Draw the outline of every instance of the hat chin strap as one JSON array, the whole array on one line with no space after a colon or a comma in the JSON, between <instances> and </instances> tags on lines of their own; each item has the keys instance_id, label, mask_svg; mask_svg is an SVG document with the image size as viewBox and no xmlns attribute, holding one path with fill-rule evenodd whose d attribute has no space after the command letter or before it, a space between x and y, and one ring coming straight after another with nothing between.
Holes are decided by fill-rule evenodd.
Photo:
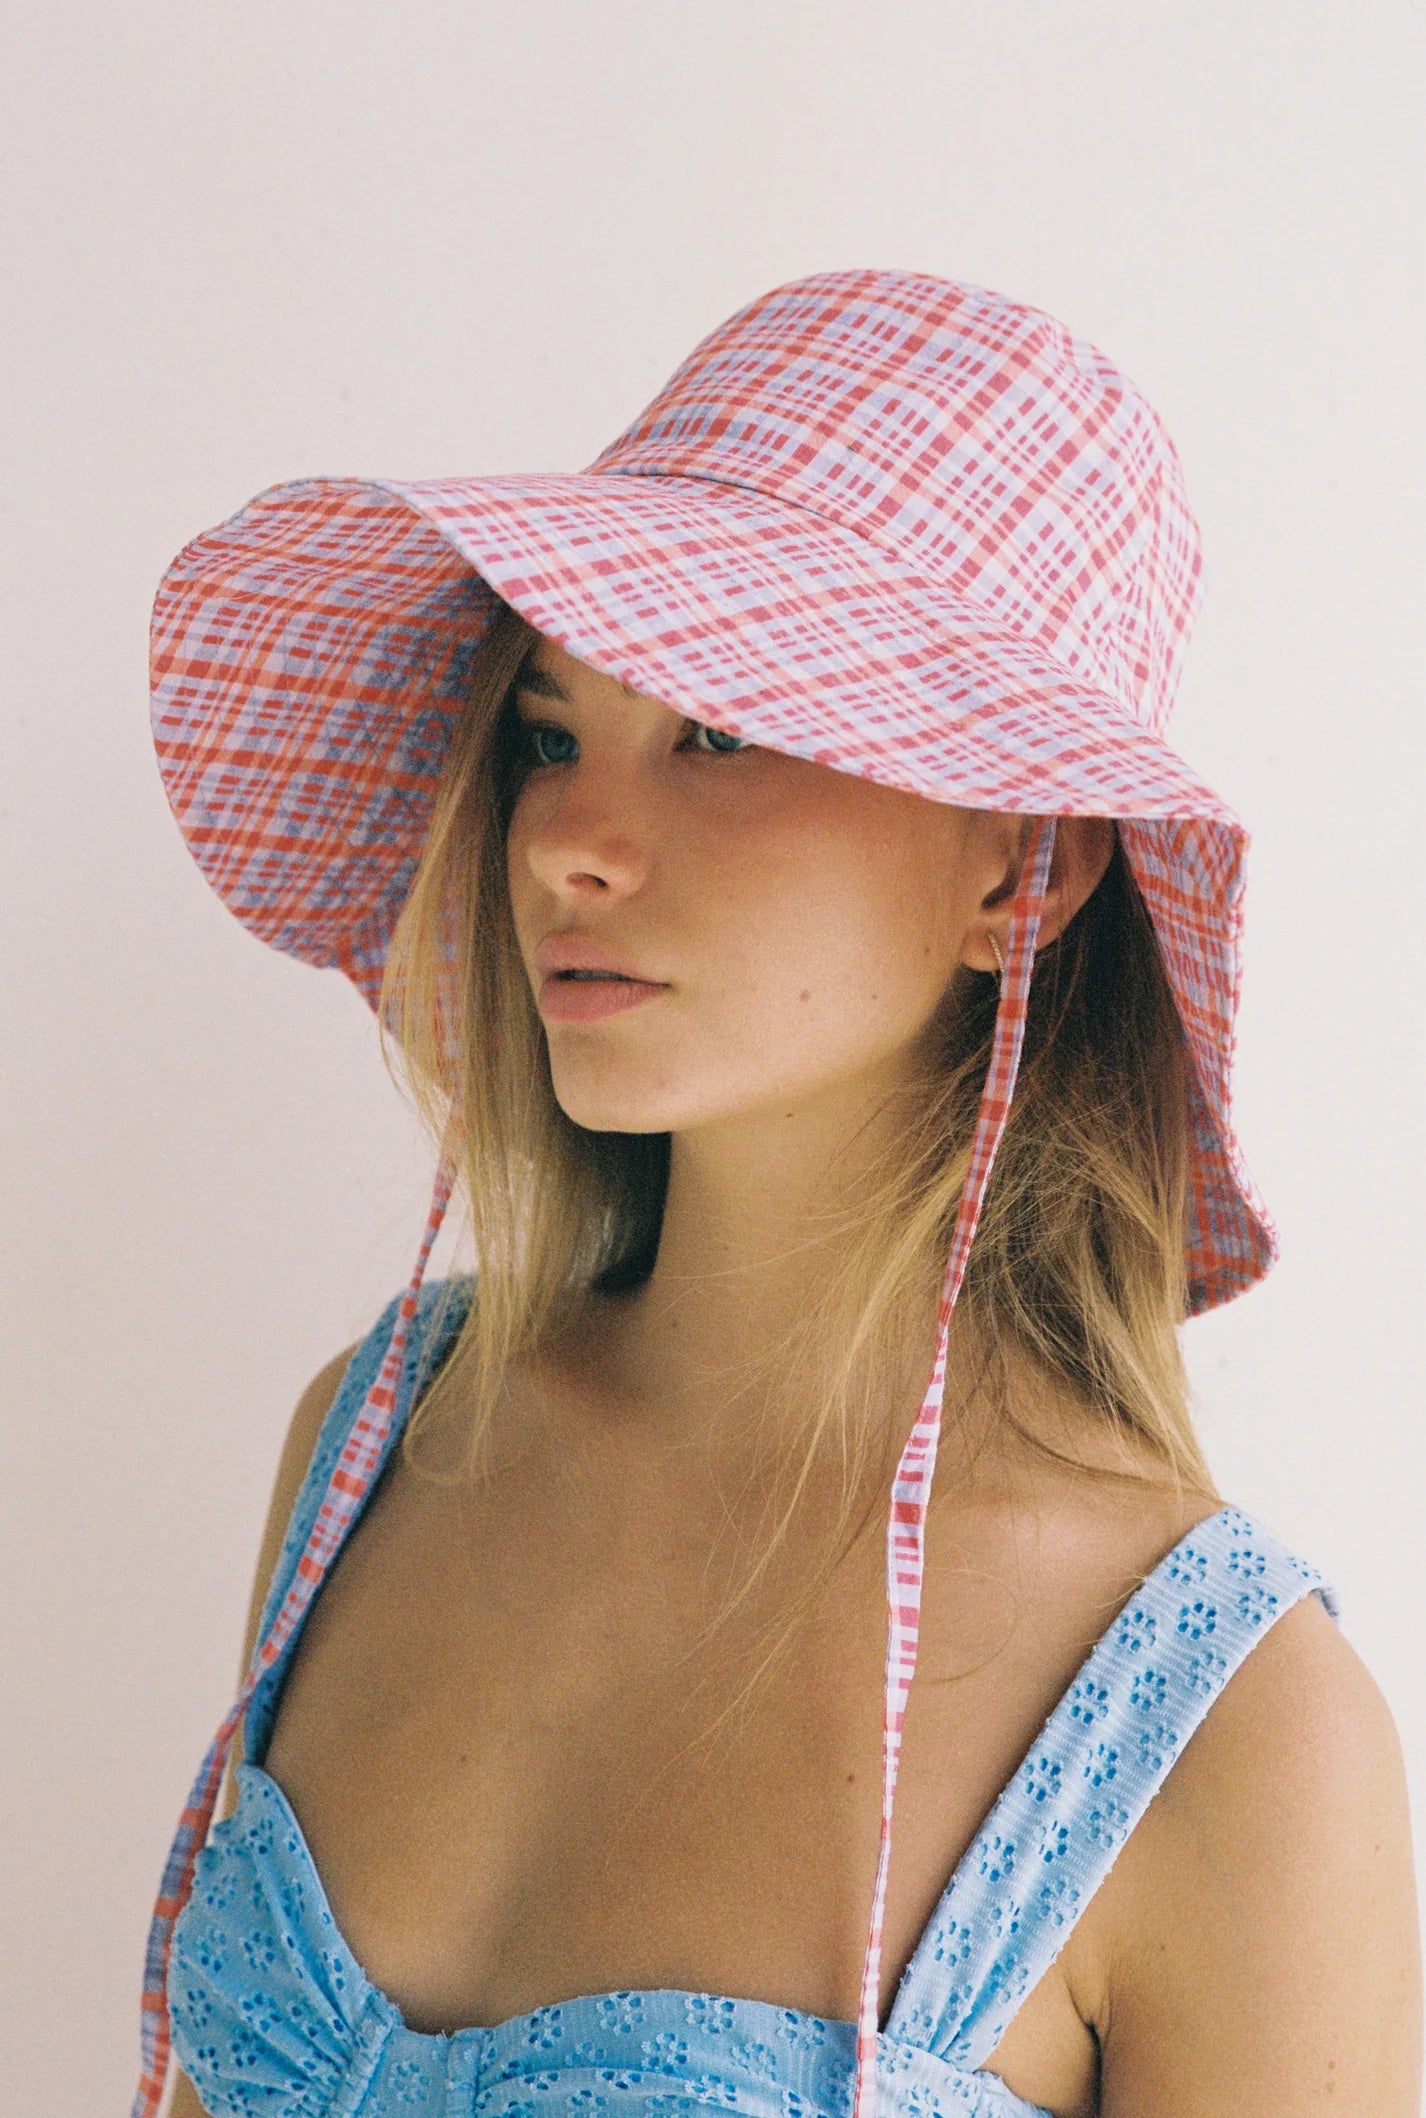
<instances>
[{"instance_id":1,"label":"hat chin strap","mask_svg":"<svg viewBox=\"0 0 1426 2118\"><path fill-rule=\"evenodd\" d=\"M859 2005L853 2118L874 2118L879 1975L894 1796L905 1706L917 1660L926 1514L940 1428L950 1321L1013 1091L1023 1038L1036 941L1054 841L1054 818L1037 818L1011 911L1008 944L991 1054L945 1276L932 1378L895 1472L887 1540L888 1637L883 1728L883 1794L878 1863ZM157 2118L167 2076L171 2037L166 1988L174 1924L191 1894L196 1858L206 1841L237 1725L258 1683L290 1642L377 1473L394 1420L405 1352L429 1258L453 1189L454 1165L441 1158L421 1246L382 1364L344 1445L290 1587L266 1634L259 1639L242 1689L204 1756L169 1851L148 1937L141 2019L142 2074L130 2118Z\"/></svg>"},{"instance_id":2,"label":"hat chin strap","mask_svg":"<svg viewBox=\"0 0 1426 2118\"><path fill-rule=\"evenodd\" d=\"M917 1661L924 1564L925 1524L940 1431L951 1317L962 1284L987 1185L1007 1119L1022 1048L1036 945L1055 838L1054 817L1036 818L1011 911L1008 941L990 1057L943 1284L934 1364L927 1390L894 1475L887 1533L888 1632L884 1700L882 1807L878 1862L862 1978L856 2037L856 2072L852 2118L875 2118L881 1955L895 1788L906 1704Z\"/></svg>"}]
</instances>

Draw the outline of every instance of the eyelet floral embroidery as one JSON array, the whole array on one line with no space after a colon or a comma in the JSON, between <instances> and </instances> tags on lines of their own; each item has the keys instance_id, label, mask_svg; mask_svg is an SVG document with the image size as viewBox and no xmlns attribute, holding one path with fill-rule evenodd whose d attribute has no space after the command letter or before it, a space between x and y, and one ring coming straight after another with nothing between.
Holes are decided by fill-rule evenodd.
<instances>
[{"instance_id":1,"label":"eyelet floral embroidery","mask_svg":"<svg viewBox=\"0 0 1426 2118\"><path fill-rule=\"evenodd\" d=\"M713 2035L720 2035L732 2030L736 2021L736 2009L732 2000L702 1993L689 1994L685 2003L687 2017L694 2028Z\"/></svg>"},{"instance_id":2,"label":"eyelet floral embroidery","mask_svg":"<svg viewBox=\"0 0 1426 2118\"><path fill-rule=\"evenodd\" d=\"M939 1965L963 1963L970 1959L974 1943L973 1931L953 1920L937 1919L931 1936L933 1960Z\"/></svg>"},{"instance_id":3,"label":"eyelet floral embroidery","mask_svg":"<svg viewBox=\"0 0 1426 2118\"><path fill-rule=\"evenodd\" d=\"M760 2041L739 2041L733 2051L739 2066L750 2075L760 2080L771 2080L776 2078L778 2066L777 2055L769 2045Z\"/></svg>"},{"instance_id":4,"label":"eyelet floral embroidery","mask_svg":"<svg viewBox=\"0 0 1426 2118\"><path fill-rule=\"evenodd\" d=\"M241 1942L242 1952L251 1969L259 1974L270 1972L278 1960L278 1951L274 1940L270 1933L260 1930L243 1935Z\"/></svg>"},{"instance_id":5,"label":"eyelet floral embroidery","mask_svg":"<svg viewBox=\"0 0 1426 2118\"><path fill-rule=\"evenodd\" d=\"M1040 1919L1060 1928L1070 1921L1080 1902L1081 1893L1077 1885L1066 1876L1057 1876L1051 1880L1041 1884L1036 1894L1036 1903Z\"/></svg>"},{"instance_id":6,"label":"eyelet floral embroidery","mask_svg":"<svg viewBox=\"0 0 1426 2118\"><path fill-rule=\"evenodd\" d=\"M1162 1708L1167 1690L1168 1678L1160 1671L1146 1666L1136 1674L1130 1694L1130 1704L1140 1712L1156 1712Z\"/></svg>"},{"instance_id":7,"label":"eyelet floral embroidery","mask_svg":"<svg viewBox=\"0 0 1426 2118\"><path fill-rule=\"evenodd\" d=\"M1215 1648L1209 1647L1194 1655L1187 1668L1186 1680L1191 1690L1203 1696L1213 1696L1220 1690L1228 1674L1227 1658Z\"/></svg>"},{"instance_id":8,"label":"eyelet floral embroidery","mask_svg":"<svg viewBox=\"0 0 1426 2118\"><path fill-rule=\"evenodd\" d=\"M1115 1643L1120 1650L1132 1654L1154 1646L1157 1633L1157 1620L1153 1614L1137 1606L1131 1606L1117 1621L1114 1634Z\"/></svg>"},{"instance_id":9,"label":"eyelet floral embroidery","mask_svg":"<svg viewBox=\"0 0 1426 2118\"><path fill-rule=\"evenodd\" d=\"M1041 1754L1028 1766L1022 1782L1026 1793L1035 1804L1044 1804L1051 1801L1058 1795L1063 1775L1063 1769L1059 1761Z\"/></svg>"},{"instance_id":10,"label":"eyelet floral embroidery","mask_svg":"<svg viewBox=\"0 0 1426 2118\"><path fill-rule=\"evenodd\" d=\"M1160 1722L1141 1728L1138 1733L1139 1762L1157 1774L1172 1757L1177 1745L1177 1734L1167 1723Z\"/></svg>"},{"instance_id":11,"label":"eyelet floral embroidery","mask_svg":"<svg viewBox=\"0 0 1426 2118\"><path fill-rule=\"evenodd\" d=\"M426 2092L422 2069L416 2061L407 2060L399 2062L389 2070L388 2078L391 2091L397 2104L406 2108L414 2108L426 2101Z\"/></svg>"},{"instance_id":12,"label":"eyelet floral embroidery","mask_svg":"<svg viewBox=\"0 0 1426 2118\"><path fill-rule=\"evenodd\" d=\"M735 2084L714 2075L702 2074L691 2078L689 2088L695 2102L716 2107L733 2108L738 2104L739 2092Z\"/></svg>"},{"instance_id":13,"label":"eyelet floral embroidery","mask_svg":"<svg viewBox=\"0 0 1426 2118\"><path fill-rule=\"evenodd\" d=\"M1119 1753L1117 1746L1106 1742L1098 1742L1084 1764L1084 1775L1093 1787L1098 1788L1116 1777L1118 1771Z\"/></svg>"},{"instance_id":14,"label":"eyelet floral embroidery","mask_svg":"<svg viewBox=\"0 0 1426 2118\"><path fill-rule=\"evenodd\" d=\"M1106 1799L1092 1808L1086 1820L1086 1829L1091 1842L1100 1847L1117 1848L1128 1835L1130 1820L1128 1811L1122 1804Z\"/></svg>"},{"instance_id":15,"label":"eyelet floral embroidery","mask_svg":"<svg viewBox=\"0 0 1426 2118\"><path fill-rule=\"evenodd\" d=\"M1071 1688L1069 1695L1071 1717L1089 1724L1104 1717L1109 1707L1109 1694L1106 1687L1090 1680L1082 1679Z\"/></svg>"},{"instance_id":16,"label":"eyelet floral embroidery","mask_svg":"<svg viewBox=\"0 0 1426 2118\"><path fill-rule=\"evenodd\" d=\"M1015 1866L1016 1850L1014 1841L1002 1838L1000 1834L993 1834L981 1852L979 1864L981 1874L993 1882L1000 1882L1011 1874Z\"/></svg>"},{"instance_id":17,"label":"eyelet floral embroidery","mask_svg":"<svg viewBox=\"0 0 1426 2118\"><path fill-rule=\"evenodd\" d=\"M283 2021L283 2012L271 1994L260 1992L244 1994L239 2004L241 2014L254 2032L261 2036L270 2036L282 2027Z\"/></svg>"},{"instance_id":18,"label":"eyelet floral embroidery","mask_svg":"<svg viewBox=\"0 0 1426 2118\"><path fill-rule=\"evenodd\" d=\"M909 2059L911 2050L925 2043L935 2030L935 2016L929 2008L921 2006L908 2009L902 2024L902 2038L906 2041L898 2050L891 2063L891 2071L903 2070Z\"/></svg>"},{"instance_id":19,"label":"eyelet floral embroidery","mask_svg":"<svg viewBox=\"0 0 1426 2118\"><path fill-rule=\"evenodd\" d=\"M813 2051L822 2045L826 2035L823 2023L817 2018L801 2014L793 2009L777 2010L777 2033L784 2042L796 2050Z\"/></svg>"},{"instance_id":20,"label":"eyelet floral embroidery","mask_svg":"<svg viewBox=\"0 0 1426 2118\"><path fill-rule=\"evenodd\" d=\"M201 1894L204 1908L216 1915L225 1912L231 1903L237 1887L237 1880L231 1868L209 1864L204 1873ZM195 1893L198 1887L195 1881Z\"/></svg>"},{"instance_id":21,"label":"eyelet floral embroidery","mask_svg":"<svg viewBox=\"0 0 1426 2118\"><path fill-rule=\"evenodd\" d=\"M243 1835L252 1858L259 1866L265 1866L270 1862L274 1846L275 1834L271 1816L261 1812L248 1826Z\"/></svg>"},{"instance_id":22,"label":"eyelet floral embroidery","mask_svg":"<svg viewBox=\"0 0 1426 2118\"><path fill-rule=\"evenodd\" d=\"M1070 1837L1069 1825L1051 1820L1045 1827L1038 1848L1038 1854L1041 1861L1048 1864L1063 1859L1069 1849Z\"/></svg>"},{"instance_id":23,"label":"eyelet floral embroidery","mask_svg":"<svg viewBox=\"0 0 1426 2118\"><path fill-rule=\"evenodd\" d=\"M201 2031L207 2028L214 2015L214 2003L208 1991L196 1986L186 1986L183 1991L182 1998L188 2022L192 2030Z\"/></svg>"},{"instance_id":24,"label":"eyelet floral embroidery","mask_svg":"<svg viewBox=\"0 0 1426 2118\"><path fill-rule=\"evenodd\" d=\"M1263 1584L1254 1583L1236 1598L1236 1607L1239 1618L1257 1628L1277 1613L1279 1598Z\"/></svg>"},{"instance_id":25,"label":"eyelet floral embroidery","mask_svg":"<svg viewBox=\"0 0 1426 2118\"><path fill-rule=\"evenodd\" d=\"M1248 1544L1234 1546L1228 1557L1228 1569L1231 1573L1253 1578L1260 1578L1266 1570L1268 1563L1267 1555Z\"/></svg>"},{"instance_id":26,"label":"eyelet floral embroidery","mask_svg":"<svg viewBox=\"0 0 1426 2118\"><path fill-rule=\"evenodd\" d=\"M686 2040L672 2031L665 2031L642 2042L641 2051L651 2066L663 2071L677 2072L688 2064L689 2050Z\"/></svg>"},{"instance_id":27,"label":"eyelet floral embroidery","mask_svg":"<svg viewBox=\"0 0 1426 2118\"><path fill-rule=\"evenodd\" d=\"M216 1982L222 1979L227 1963L227 1952L225 1942L211 1927L200 1927L189 1946L192 1960Z\"/></svg>"},{"instance_id":28,"label":"eyelet floral embroidery","mask_svg":"<svg viewBox=\"0 0 1426 2118\"><path fill-rule=\"evenodd\" d=\"M1177 1631L1191 1640L1198 1640L1216 1629L1218 1614L1216 1607L1205 1599L1199 1598L1192 1603L1181 1607L1177 1619Z\"/></svg>"},{"instance_id":29,"label":"eyelet floral embroidery","mask_svg":"<svg viewBox=\"0 0 1426 2118\"><path fill-rule=\"evenodd\" d=\"M625 2032L635 2030L643 2020L645 2013L645 1998L641 1993L623 1991L600 1997L597 2006L600 2024L604 2029Z\"/></svg>"}]
</instances>

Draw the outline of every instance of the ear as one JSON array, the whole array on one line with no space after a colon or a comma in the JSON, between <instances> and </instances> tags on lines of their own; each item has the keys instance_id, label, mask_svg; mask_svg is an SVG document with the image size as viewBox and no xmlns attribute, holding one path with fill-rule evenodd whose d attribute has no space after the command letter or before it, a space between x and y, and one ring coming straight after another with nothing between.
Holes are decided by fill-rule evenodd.
<instances>
[{"instance_id":1,"label":"ear","mask_svg":"<svg viewBox=\"0 0 1426 2118\"><path fill-rule=\"evenodd\" d=\"M1116 826L1111 818L1073 815L1057 818L1054 849L1036 946L1040 949L1058 937L1098 885L1107 868L1116 842ZM1006 866L1006 872L986 896L967 927L962 950L962 961L972 968L997 974L1007 951L1010 909L1023 861L1024 837L1022 833Z\"/></svg>"}]
</instances>

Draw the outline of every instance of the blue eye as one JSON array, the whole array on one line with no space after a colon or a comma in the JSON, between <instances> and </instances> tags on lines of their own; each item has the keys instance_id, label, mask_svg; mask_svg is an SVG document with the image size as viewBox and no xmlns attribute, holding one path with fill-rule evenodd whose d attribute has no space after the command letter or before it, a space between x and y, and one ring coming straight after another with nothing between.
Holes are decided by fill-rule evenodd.
<instances>
[{"instance_id":1,"label":"blue eye","mask_svg":"<svg viewBox=\"0 0 1426 2118\"><path fill-rule=\"evenodd\" d=\"M526 738L536 764L551 765L570 761L570 752L555 756L547 755L544 746L544 739L552 737L557 745L560 741L573 746L574 739L569 732L554 724L540 723L524 723Z\"/></svg>"},{"instance_id":2,"label":"blue eye","mask_svg":"<svg viewBox=\"0 0 1426 2118\"><path fill-rule=\"evenodd\" d=\"M722 754L731 754L747 746L744 738L712 727L694 722L693 727L695 733L707 736L714 752Z\"/></svg>"},{"instance_id":3,"label":"blue eye","mask_svg":"<svg viewBox=\"0 0 1426 2118\"><path fill-rule=\"evenodd\" d=\"M551 723L521 721L520 725L531 761L536 765L551 766L571 762L578 744L569 731ZM710 748L702 754L729 755L749 747L746 739L692 720L689 725L692 747L698 748L698 737L707 737ZM558 750L561 744L571 747Z\"/></svg>"}]
</instances>

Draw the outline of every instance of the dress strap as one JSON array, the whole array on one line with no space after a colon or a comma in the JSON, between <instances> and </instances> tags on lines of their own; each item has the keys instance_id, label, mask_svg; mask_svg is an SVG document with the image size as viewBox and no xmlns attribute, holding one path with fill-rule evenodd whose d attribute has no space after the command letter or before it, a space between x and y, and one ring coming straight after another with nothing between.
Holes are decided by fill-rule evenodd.
<instances>
[{"instance_id":1,"label":"dress strap","mask_svg":"<svg viewBox=\"0 0 1426 2118\"><path fill-rule=\"evenodd\" d=\"M1226 1682L1279 1616L1314 1590L1334 1618L1340 1617L1336 1594L1317 1569L1289 1552L1269 1530L1236 1508L1225 1508L1192 1529L1145 1579L1087 1658L953 1875L898 1991L888 2029L966 2069L977 2068L993 2053L1022 1999L1049 1967L1186 1744Z\"/></svg>"},{"instance_id":2,"label":"dress strap","mask_svg":"<svg viewBox=\"0 0 1426 2118\"><path fill-rule=\"evenodd\" d=\"M270 1582L256 1636L259 1643L267 1636L290 1588L354 1424L361 1413L392 1336L402 1296L393 1299L355 1349L322 1425L305 1476L296 1496ZM421 1391L442 1365L468 1313L475 1283L473 1275L459 1275L422 1285L410 1324L393 1422L378 1454L372 1478L373 1489ZM297 1636L294 1631L278 1659L260 1675L242 1721L243 1753L249 1762L260 1763L266 1751L282 1683Z\"/></svg>"}]
</instances>

